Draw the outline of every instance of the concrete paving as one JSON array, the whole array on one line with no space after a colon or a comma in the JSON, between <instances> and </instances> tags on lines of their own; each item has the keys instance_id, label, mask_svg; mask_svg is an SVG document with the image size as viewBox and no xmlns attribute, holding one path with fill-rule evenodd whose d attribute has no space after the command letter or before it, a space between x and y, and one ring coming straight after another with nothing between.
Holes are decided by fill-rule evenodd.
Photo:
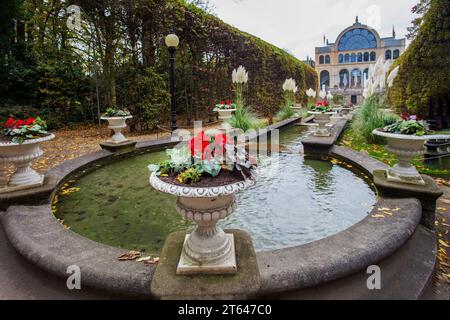
<instances>
[{"instance_id":1,"label":"concrete paving","mask_svg":"<svg viewBox=\"0 0 450 320\"><path fill-rule=\"evenodd\" d=\"M66 286L66 279L58 278L40 269L29 262L19 255L11 245L6 237L2 226L0 224L0 299L5 300L62 300L83 299L87 300L94 299L117 299L122 297L86 288L81 288L81 290L68 290Z\"/></svg>"}]
</instances>

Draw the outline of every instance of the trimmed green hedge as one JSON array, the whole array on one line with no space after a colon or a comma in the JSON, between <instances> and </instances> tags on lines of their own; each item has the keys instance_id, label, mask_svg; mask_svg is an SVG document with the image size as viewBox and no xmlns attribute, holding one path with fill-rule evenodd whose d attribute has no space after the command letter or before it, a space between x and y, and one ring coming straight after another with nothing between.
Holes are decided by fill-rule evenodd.
<instances>
[{"instance_id":1,"label":"trimmed green hedge","mask_svg":"<svg viewBox=\"0 0 450 320\"><path fill-rule=\"evenodd\" d=\"M148 20L152 29L165 30L172 24L176 26L176 32L180 38L180 44L177 69L178 97L178 104L188 113L194 105L196 116L200 112L207 111L219 101L228 98L233 98L231 79L232 70L242 64L249 72L249 79L246 104L250 106L257 112L265 116L272 116L278 111L283 99L282 85L286 78L294 78L299 86L297 98L300 102L304 99L306 89L310 87L316 89L318 85L318 79L316 71L286 52L256 37L232 27L216 17L207 13L193 5L187 4L183 1L153 1L155 7L150 8L149 12L152 16L163 13L168 19L155 26L156 17ZM164 56L165 48L161 48Z\"/></svg>"},{"instance_id":2,"label":"trimmed green hedge","mask_svg":"<svg viewBox=\"0 0 450 320\"><path fill-rule=\"evenodd\" d=\"M449 109L450 101L450 1L446 0L431 0L429 11L425 14L424 19L417 36L406 51L396 62L394 66L400 65L398 76L388 94L389 101L396 110L401 111L407 111L412 114L417 114L426 119L433 119L434 114L443 114L445 106Z\"/></svg>"}]
</instances>

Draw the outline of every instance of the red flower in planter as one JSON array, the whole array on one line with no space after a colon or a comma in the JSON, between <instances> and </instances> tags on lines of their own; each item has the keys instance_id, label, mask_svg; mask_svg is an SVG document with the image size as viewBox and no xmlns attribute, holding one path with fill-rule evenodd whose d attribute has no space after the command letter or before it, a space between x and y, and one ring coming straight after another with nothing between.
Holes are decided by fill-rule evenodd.
<instances>
[{"instance_id":1,"label":"red flower in planter","mask_svg":"<svg viewBox=\"0 0 450 320\"><path fill-rule=\"evenodd\" d=\"M37 120L33 118L29 118L25 121L25 125L30 126L34 125L35 121Z\"/></svg>"},{"instance_id":2,"label":"red flower in planter","mask_svg":"<svg viewBox=\"0 0 450 320\"><path fill-rule=\"evenodd\" d=\"M225 145L226 145L228 141L228 136L227 138L226 134L217 134L215 137L214 142L214 146L215 148L220 150L223 156L224 153L225 155Z\"/></svg>"},{"instance_id":3,"label":"red flower in planter","mask_svg":"<svg viewBox=\"0 0 450 320\"><path fill-rule=\"evenodd\" d=\"M226 105L231 105L231 101L228 99L225 101Z\"/></svg>"},{"instance_id":4,"label":"red flower in planter","mask_svg":"<svg viewBox=\"0 0 450 320\"><path fill-rule=\"evenodd\" d=\"M20 119L16 121L15 128L19 128L25 125L26 125L26 121L22 120L20 120Z\"/></svg>"},{"instance_id":5,"label":"red flower in planter","mask_svg":"<svg viewBox=\"0 0 450 320\"><path fill-rule=\"evenodd\" d=\"M206 135L205 135L204 131L201 131L198 135L190 140L188 144L192 156L196 156L201 155L201 158L203 161L204 157L204 153L210 143L210 138Z\"/></svg>"},{"instance_id":6,"label":"red flower in planter","mask_svg":"<svg viewBox=\"0 0 450 320\"><path fill-rule=\"evenodd\" d=\"M10 118L5 122L5 126L9 128L12 128L14 126L15 122L16 121L12 118Z\"/></svg>"}]
</instances>

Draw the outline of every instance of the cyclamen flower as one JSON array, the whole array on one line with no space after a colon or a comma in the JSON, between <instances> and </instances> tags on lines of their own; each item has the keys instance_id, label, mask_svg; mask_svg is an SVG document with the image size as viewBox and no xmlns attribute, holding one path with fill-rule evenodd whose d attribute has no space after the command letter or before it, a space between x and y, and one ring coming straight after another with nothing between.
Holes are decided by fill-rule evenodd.
<instances>
[{"instance_id":1,"label":"cyclamen flower","mask_svg":"<svg viewBox=\"0 0 450 320\"><path fill-rule=\"evenodd\" d=\"M238 84L243 84L248 82L248 73L245 68L241 65L238 69L234 69L232 75L232 82Z\"/></svg>"},{"instance_id":2,"label":"cyclamen flower","mask_svg":"<svg viewBox=\"0 0 450 320\"><path fill-rule=\"evenodd\" d=\"M329 100L332 100L333 98L333 94L332 96L331 92L328 93L326 98Z\"/></svg>"},{"instance_id":3,"label":"cyclamen flower","mask_svg":"<svg viewBox=\"0 0 450 320\"><path fill-rule=\"evenodd\" d=\"M209 137L205 135L204 131L201 131L198 135L190 140L188 144L188 148L190 149L191 153L192 156L195 157L200 156L203 161L204 158L204 152L210 144L209 140L210 141Z\"/></svg>"},{"instance_id":4,"label":"cyclamen flower","mask_svg":"<svg viewBox=\"0 0 450 320\"><path fill-rule=\"evenodd\" d=\"M286 80L283 85L283 90L286 91L291 91L295 93L298 92L298 87L296 85L296 81L294 79L290 78L291 79L286 79Z\"/></svg>"},{"instance_id":5,"label":"cyclamen flower","mask_svg":"<svg viewBox=\"0 0 450 320\"><path fill-rule=\"evenodd\" d=\"M12 128L14 125L16 121L12 118L10 118L5 122L5 126L9 128Z\"/></svg>"}]
</instances>

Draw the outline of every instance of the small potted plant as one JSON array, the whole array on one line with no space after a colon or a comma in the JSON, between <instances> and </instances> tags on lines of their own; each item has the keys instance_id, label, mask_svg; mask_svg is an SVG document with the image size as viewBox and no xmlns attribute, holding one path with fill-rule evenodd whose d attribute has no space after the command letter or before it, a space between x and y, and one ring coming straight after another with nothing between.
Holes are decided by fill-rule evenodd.
<instances>
[{"instance_id":1,"label":"small potted plant","mask_svg":"<svg viewBox=\"0 0 450 320\"><path fill-rule=\"evenodd\" d=\"M421 121L417 116L411 116L404 112L401 120L391 125L374 130L373 134L378 136L385 137L388 143L387 150L398 157L399 163L393 167L387 170L387 179L391 181L411 184L424 185L425 183L418 171L411 163L412 159L417 156L422 156L425 152L425 142L432 137L426 135L428 131L428 127L425 121Z\"/></svg>"},{"instance_id":2,"label":"small potted plant","mask_svg":"<svg viewBox=\"0 0 450 320\"><path fill-rule=\"evenodd\" d=\"M325 101L318 102L308 113L314 116L314 122L318 124L318 128L314 135L318 137L328 137L332 134L327 126L330 122L331 116L337 114L333 110L328 101L324 100Z\"/></svg>"},{"instance_id":3,"label":"small potted plant","mask_svg":"<svg viewBox=\"0 0 450 320\"><path fill-rule=\"evenodd\" d=\"M229 100L225 100L227 101L223 101L218 104L216 104L213 110L213 111L218 112L219 116L219 120L221 120L221 129L227 130L231 128L231 127L228 123L228 121L232 118L232 114L236 111L236 104L233 103Z\"/></svg>"},{"instance_id":4,"label":"small potted plant","mask_svg":"<svg viewBox=\"0 0 450 320\"><path fill-rule=\"evenodd\" d=\"M46 123L40 118L29 118L25 120L10 118L1 125L2 129L0 140L0 193L9 192L42 185L44 177L31 168L31 162L44 154L40 147L40 143L54 139L55 136L47 131ZM11 163L15 165L16 169L8 180L8 167Z\"/></svg>"},{"instance_id":5,"label":"small potted plant","mask_svg":"<svg viewBox=\"0 0 450 320\"><path fill-rule=\"evenodd\" d=\"M122 134L122 130L127 127L126 120L131 119L132 117L131 113L125 109L107 108L106 112L102 115L101 119L108 121L108 128L114 131L114 134L108 142L110 143L117 144L123 143L129 140Z\"/></svg>"},{"instance_id":6,"label":"small potted plant","mask_svg":"<svg viewBox=\"0 0 450 320\"><path fill-rule=\"evenodd\" d=\"M185 218L194 222L198 225L193 232L186 237L176 274L215 273L213 274L235 273L237 269L233 234L227 234L220 228L216 226L218 220L223 219L232 214L236 205L235 193L250 187L256 183L256 163L249 157L244 144L236 146L231 139L224 134L218 134L212 137L208 136L202 131L196 137L174 149L167 150L169 160L156 165L148 166L151 172L150 183L156 190L176 196L177 200L176 210Z\"/></svg>"}]
</instances>

